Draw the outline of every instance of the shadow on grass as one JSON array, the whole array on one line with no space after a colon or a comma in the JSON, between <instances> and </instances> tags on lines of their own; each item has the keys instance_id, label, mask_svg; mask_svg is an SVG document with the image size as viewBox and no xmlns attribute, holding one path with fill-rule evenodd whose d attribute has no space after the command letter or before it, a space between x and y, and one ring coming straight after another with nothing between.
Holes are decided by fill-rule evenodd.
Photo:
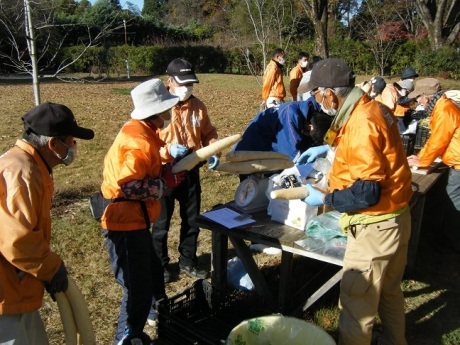
<instances>
[{"instance_id":1,"label":"shadow on grass","mask_svg":"<svg viewBox=\"0 0 460 345\"><path fill-rule=\"evenodd\" d=\"M415 270L407 284L415 283L418 288L404 292L407 303L413 304L406 316L406 331L408 344L426 345L437 344L451 345L460 344L460 254L449 249L450 245L443 237L441 228L442 210L438 205L442 205L443 192L445 184L439 183L427 196Z\"/></svg>"}]
</instances>

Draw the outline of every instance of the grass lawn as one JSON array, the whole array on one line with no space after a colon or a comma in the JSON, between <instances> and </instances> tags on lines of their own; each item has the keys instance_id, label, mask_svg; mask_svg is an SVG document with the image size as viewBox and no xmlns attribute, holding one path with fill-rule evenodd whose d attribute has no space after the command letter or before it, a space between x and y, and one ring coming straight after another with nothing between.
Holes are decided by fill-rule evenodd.
<instances>
[{"instance_id":1,"label":"grass lawn","mask_svg":"<svg viewBox=\"0 0 460 345\"><path fill-rule=\"evenodd\" d=\"M98 224L91 218L87 204L88 195L99 188L102 178L103 158L123 123L128 120L132 107L129 91L145 78L126 81L79 83L45 82L41 84L42 100L66 104L73 110L80 125L94 129L96 137L91 141L79 141L79 155L75 163L69 167L59 166L54 170L55 188L54 206L52 211L53 223L52 248L62 256L68 269L85 296L89 308L97 339L97 344L112 344L122 291L114 280L108 262L108 258ZM460 255L433 248L432 243L439 232L438 224L439 205L436 201L439 191L434 188L428 196L415 272L402 283L406 300L408 344L426 345L441 344L460 344ZM196 85L194 94L207 105L211 119L218 129L219 136L223 137L242 132L259 108L260 87L252 76L212 75L199 75L200 84ZM32 86L28 84L1 82L0 87L2 101L0 105L0 152L6 151L22 133L21 116L33 106ZM210 209L213 205L231 200L239 181L236 176L210 171L204 166L201 170L202 190L202 211ZM327 297L319 302L304 316L335 336L338 316L337 301L337 289ZM52 344L64 344L64 339L57 305L47 296L41 312ZM210 231L203 230L200 235L198 252L200 263L210 268ZM178 217L176 213L170 234L169 245L172 262L177 262L178 228ZM182 275L180 280L167 285L167 294L172 296L191 286L193 280ZM262 266L271 267L279 261L276 257L257 254L257 263ZM460 81L442 80L441 84L446 89L460 89ZM357 81L365 80L364 76Z\"/></svg>"}]
</instances>

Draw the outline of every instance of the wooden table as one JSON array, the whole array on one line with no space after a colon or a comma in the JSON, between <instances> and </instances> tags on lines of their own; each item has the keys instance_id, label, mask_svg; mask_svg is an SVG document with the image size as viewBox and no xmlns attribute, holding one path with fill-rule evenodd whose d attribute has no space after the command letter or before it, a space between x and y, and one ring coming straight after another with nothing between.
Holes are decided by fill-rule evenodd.
<instances>
[{"instance_id":1,"label":"wooden table","mask_svg":"<svg viewBox=\"0 0 460 345\"><path fill-rule=\"evenodd\" d=\"M228 241L232 243L237 255L242 262L252 281L257 292L261 295L268 298L275 298L263 275L259 269L248 246L245 241L250 241L281 249L282 251L281 257L279 291L277 302L279 311L286 314L296 315L308 308L331 288L341 279L343 272L341 268L343 259L308 250L300 246L295 242L306 237L305 232L273 221L263 212L251 214L258 227L254 228L235 228L230 230L200 215L197 219L197 224L200 228L212 230L212 268L211 279L213 286L224 292L227 286ZM293 311L288 309L290 295L292 294L291 287L293 255L295 254L328 263L337 267L336 271L323 283L321 287L310 295L303 305ZM428 175L422 175L413 173L412 182L415 191L410 203L412 219L412 232L409 244L406 273L413 271L416 258L426 194L448 169L444 167L440 167ZM233 207L233 203L228 203L220 207Z\"/></svg>"},{"instance_id":2,"label":"wooden table","mask_svg":"<svg viewBox=\"0 0 460 345\"><path fill-rule=\"evenodd\" d=\"M265 298L275 299L263 275L259 269L248 246L245 241L250 241L281 249L281 257L279 291L277 302L279 311L286 314L296 315L310 306L342 278L342 259L307 250L294 242L306 237L305 232L273 221L267 215L265 211L252 214L252 218L256 220L257 228L239 228L229 229L202 216L197 217L197 224L200 228L212 230L212 270L211 277L212 285L222 291L226 290L227 282L228 240L232 243L237 255L242 262L252 281L257 292ZM315 292L308 298L302 306L293 311L288 310L289 300L291 293L292 266L294 254L326 262L337 266L336 272ZM232 203L228 203L222 207L233 207Z\"/></svg>"}]
</instances>

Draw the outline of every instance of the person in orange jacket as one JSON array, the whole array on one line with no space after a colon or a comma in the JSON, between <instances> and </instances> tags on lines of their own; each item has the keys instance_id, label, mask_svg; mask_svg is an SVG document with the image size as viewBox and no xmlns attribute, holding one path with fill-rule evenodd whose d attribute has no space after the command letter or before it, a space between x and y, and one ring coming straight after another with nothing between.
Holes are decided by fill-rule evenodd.
<instances>
[{"instance_id":1,"label":"person in orange jacket","mask_svg":"<svg viewBox=\"0 0 460 345\"><path fill-rule=\"evenodd\" d=\"M339 59L331 58L318 62L313 69L308 85L324 108L334 110L336 114L325 140L332 147L329 156L333 166L329 174L329 191L322 191L307 184L310 195L303 201L314 206L327 205L342 213L339 223L347 233L347 244L343 264L343 275L340 288L339 345L370 345L375 316L378 312L384 328L382 344L406 344L405 334L404 298L400 285L404 272L411 229L409 202L412 195L411 182L411 173L397 127L397 120L388 108L373 100L360 87L354 87L355 76L351 68Z\"/></svg>"},{"instance_id":2,"label":"person in orange jacket","mask_svg":"<svg viewBox=\"0 0 460 345\"><path fill-rule=\"evenodd\" d=\"M429 127L430 125L431 134L424 146L419 153L408 157L409 166L422 167L426 167L433 163L437 157L441 157L442 161L450 168L447 183L443 207L444 212L443 219L443 229L446 239L437 240L444 248L448 247L460 253L460 106L451 99L447 97L441 89L439 81L434 78L425 78L417 81L414 91L408 96L416 99L419 104L424 107L427 116L431 117Z\"/></svg>"},{"instance_id":3,"label":"person in orange jacket","mask_svg":"<svg viewBox=\"0 0 460 345\"><path fill-rule=\"evenodd\" d=\"M150 226L160 215L160 200L168 192L182 182L186 172L172 173L172 164L161 165L160 149L164 144L156 132L165 126L171 119L170 109L179 102L179 98L170 94L160 79L151 79L135 87L131 92L134 108L131 114L131 120L124 124L105 157L101 190L104 198L110 201L103 214L101 221L102 231L109 254L109 259L115 278L123 289L123 293L115 338L114 345L122 345L138 343L149 344L151 340L143 331L152 306L152 301L166 297L161 263L155 254L150 233Z\"/></svg>"},{"instance_id":4,"label":"person in orange jacket","mask_svg":"<svg viewBox=\"0 0 460 345\"><path fill-rule=\"evenodd\" d=\"M162 150L163 162L169 162L174 159L178 159L190 150L197 150L217 141L218 136L217 130L210 120L206 106L202 101L193 95L194 84L199 82L191 63L186 60L178 58L171 61L168 65L166 71L169 77L168 81L170 93L179 97L179 103L172 108L172 120L170 124L159 132L159 136L167 144ZM180 230L180 237L178 248L180 254L179 261L179 270L195 278L207 278L209 272L198 265L197 246L200 229L196 225L195 219L199 215L201 206L201 189L199 169L201 165L198 165L186 173L185 180L170 194L161 200L161 214L152 227L152 238L156 254L160 259L164 269L164 281L167 283L175 279L177 271L171 268L167 242L176 199L179 204L181 221ZM218 156L212 156L212 163L208 166L212 169L218 165L219 161Z\"/></svg>"},{"instance_id":5,"label":"person in orange jacket","mask_svg":"<svg viewBox=\"0 0 460 345\"><path fill-rule=\"evenodd\" d=\"M285 53L283 49L278 48L273 51L271 60L267 66L264 73L263 83L262 90L262 96L261 109L269 108L275 106L279 106L284 100L286 96L286 92L283 80L283 73L282 68L285 63Z\"/></svg>"},{"instance_id":6,"label":"person in orange jacket","mask_svg":"<svg viewBox=\"0 0 460 345\"><path fill-rule=\"evenodd\" d=\"M24 130L22 137L13 147L0 157L0 193L1 197L0 218L2 225L0 232L0 344L48 345L48 338L38 310L43 305L44 287L51 294L66 291L68 284L67 271L63 260L50 248L51 232L51 218L50 213L54 187L52 169L59 164L70 165L76 157L77 145L75 138L89 140L94 137L94 131L79 126L71 110L63 104L43 103L31 109L23 116Z\"/></svg>"},{"instance_id":7,"label":"person in orange jacket","mask_svg":"<svg viewBox=\"0 0 460 345\"><path fill-rule=\"evenodd\" d=\"M298 92L297 90L303 75L306 70L307 70L308 64L309 55L307 53L301 52L298 55L298 60L297 58L296 66L291 70L289 75L290 77L290 91L293 101L298 101L297 96Z\"/></svg>"}]
</instances>

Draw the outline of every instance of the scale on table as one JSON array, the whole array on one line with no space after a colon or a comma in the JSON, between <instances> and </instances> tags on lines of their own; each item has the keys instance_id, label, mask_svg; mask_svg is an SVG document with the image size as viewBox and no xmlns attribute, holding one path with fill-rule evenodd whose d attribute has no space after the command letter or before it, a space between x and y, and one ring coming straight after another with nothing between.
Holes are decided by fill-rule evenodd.
<instances>
[{"instance_id":1,"label":"scale on table","mask_svg":"<svg viewBox=\"0 0 460 345\"><path fill-rule=\"evenodd\" d=\"M257 212L268 208L269 200L266 194L266 190L268 186L269 178L264 176L260 176L255 174L252 174L240 183L236 190L234 198L235 204L238 208L247 213Z\"/></svg>"}]
</instances>

